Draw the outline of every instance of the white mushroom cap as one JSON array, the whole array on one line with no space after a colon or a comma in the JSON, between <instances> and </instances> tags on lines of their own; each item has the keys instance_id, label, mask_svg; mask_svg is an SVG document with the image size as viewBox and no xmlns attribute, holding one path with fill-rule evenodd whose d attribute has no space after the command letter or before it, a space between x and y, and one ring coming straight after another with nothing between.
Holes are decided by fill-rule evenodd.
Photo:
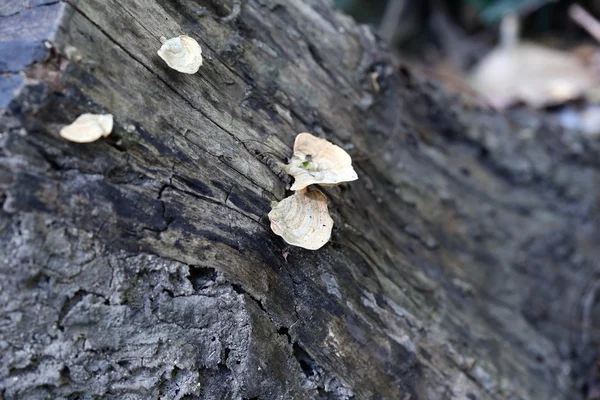
<instances>
[{"instance_id":1,"label":"white mushroom cap","mask_svg":"<svg viewBox=\"0 0 600 400\"><path fill-rule=\"evenodd\" d=\"M569 53L530 43L522 43L509 47L499 47L490 52L474 69L471 76L471 83L475 89L485 96L490 103L497 108L503 109L519 101L523 102L535 108L558 104L581 97L598 85L597 77L581 60Z\"/></svg>"},{"instance_id":2,"label":"white mushroom cap","mask_svg":"<svg viewBox=\"0 0 600 400\"><path fill-rule=\"evenodd\" d=\"M60 136L70 141L80 143L86 143L93 142L102 137L106 137L112 132L113 126L113 116L109 114L102 115L85 113L81 115L71 124L62 128L60 131Z\"/></svg>"},{"instance_id":3,"label":"white mushroom cap","mask_svg":"<svg viewBox=\"0 0 600 400\"><path fill-rule=\"evenodd\" d=\"M280 202L275 204L268 216L271 222L271 228L274 233L280 236L289 244L311 250L316 250L322 247L329 241L333 225L333 221L328 212L326 196L318 190L299 190L293 195L284 199Z\"/></svg>"},{"instance_id":4,"label":"white mushroom cap","mask_svg":"<svg viewBox=\"0 0 600 400\"><path fill-rule=\"evenodd\" d=\"M303 189L312 184L319 184L325 186L331 186L339 184L343 182L357 180L358 177L352 166L352 162L351 158L346 151L324 139L316 137L308 133L300 133L296 138L294 146L294 153L290 163L286 168L287 173L293 176L295 181L290 190L298 190Z\"/></svg>"},{"instance_id":5,"label":"white mushroom cap","mask_svg":"<svg viewBox=\"0 0 600 400\"><path fill-rule=\"evenodd\" d=\"M200 46L197 41L190 37L185 35L181 35L174 38L168 39L161 37L162 46L157 53L168 65L171 68L180 72L188 74L193 74L197 72L202 64L202 51Z\"/></svg>"}]
</instances>

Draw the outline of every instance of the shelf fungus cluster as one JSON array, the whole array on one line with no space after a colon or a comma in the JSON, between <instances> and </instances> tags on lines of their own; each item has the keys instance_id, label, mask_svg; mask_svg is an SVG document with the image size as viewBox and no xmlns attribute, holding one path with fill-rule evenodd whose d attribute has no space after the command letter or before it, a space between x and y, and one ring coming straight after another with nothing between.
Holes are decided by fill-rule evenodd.
<instances>
[{"instance_id":1,"label":"shelf fungus cluster","mask_svg":"<svg viewBox=\"0 0 600 400\"><path fill-rule=\"evenodd\" d=\"M195 74L199 69L203 62L202 55L202 51L200 46L196 40L186 35L181 35L167 40L164 36L160 38L162 45L157 53L167 64L171 68L180 72L188 74Z\"/></svg>"},{"instance_id":2,"label":"shelf fungus cluster","mask_svg":"<svg viewBox=\"0 0 600 400\"><path fill-rule=\"evenodd\" d=\"M341 148L324 139L319 138L307 133L300 133L296 138L294 145L294 152L289 164L285 166L286 172L294 177L295 181L291 188L296 193L278 203L274 202L269 216L272 231L281 237L289 244L311 250L317 250L323 246L329 241L333 225L333 221L328 212L326 196L320 191L316 189L308 189L309 185L333 186L341 183L359 179L351 164L351 157Z\"/></svg>"},{"instance_id":3,"label":"shelf fungus cluster","mask_svg":"<svg viewBox=\"0 0 600 400\"><path fill-rule=\"evenodd\" d=\"M93 142L102 137L107 137L112 132L113 126L113 116L110 114L105 114L103 115L86 113L81 115L71 124L62 128L59 133L61 137L73 142L82 143L88 143Z\"/></svg>"}]
</instances>

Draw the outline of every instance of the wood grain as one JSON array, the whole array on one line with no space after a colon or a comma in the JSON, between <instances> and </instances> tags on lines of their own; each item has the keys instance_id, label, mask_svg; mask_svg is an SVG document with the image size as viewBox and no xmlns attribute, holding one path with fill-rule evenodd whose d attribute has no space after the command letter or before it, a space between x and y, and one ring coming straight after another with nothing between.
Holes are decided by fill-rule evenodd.
<instances>
[{"instance_id":1,"label":"wood grain","mask_svg":"<svg viewBox=\"0 0 600 400\"><path fill-rule=\"evenodd\" d=\"M0 153L0 270L2 274L0 344L4 351L0 384L5 399L85 396L108 398L142 398L519 399L578 399L592 369L598 323L588 323L587 340L581 329L583 315L598 315L597 306L582 313L583 300L599 275L599 146L522 111L502 116L466 104L418 72L395 65L367 27L358 26L323 0L246 0L237 19L224 21L233 6L222 1L88 1L43 4L2 18L0 32L13 32L18 17L35 26L41 10L58 9L53 21L58 28L34 39L53 43L44 57L32 56L8 75L26 76L19 92L2 90L2 98L10 98L1 120ZM315 252L288 246L268 228L269 202L287 197L290 180L279 166L289 156L296 133L306 131L324 137L350 151L360 180L325 190L335 224L331 243ZM206 62L195 76L173 72L156 54L161 37L183 34L198 39ZM83 145L61 140L57 131L84 112L114 114L114 133L105 140ZM73 46L79 57L68 60L64 52ZM378 72L379 92L372 85L371 73Z\"/></svg>"}]
</instances>

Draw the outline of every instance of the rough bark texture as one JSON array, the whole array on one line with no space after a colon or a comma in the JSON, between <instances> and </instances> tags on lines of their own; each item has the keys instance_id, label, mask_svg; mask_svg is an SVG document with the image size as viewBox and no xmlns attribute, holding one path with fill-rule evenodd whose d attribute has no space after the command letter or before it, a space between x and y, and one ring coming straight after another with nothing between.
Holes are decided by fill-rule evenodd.
<instances>
[{"instance_id":1,"label":"rough bark texture","mask_svg":"<svg viewBox=\"0 0 600 400\"><path fill-rule=\"evenodd\" d=\"M600 308L595 306L600 256L600 147L524 112L504 116L467 104L415 71L396 67L368 29L337 12L327 0L244 0L238 16L234 4L219 0L94 0L62 2L6 0L0 7L0 108L5 108L0 139L0 388L3 399L303 399L580 399L590 383ZM353 155L360 180L325 190L335 223L332 242L316 252L289 247L270 231L267 216L271 201L284 198L290 181L278 166L290 153L295 134L307 130L345 147ZM160 37L184 33L199 39L206 61L198 74L189 76L172 71L156 56ZM112 112L116 128L110 137L85 146L60 139L57 130L84 112Z\"/></svg>"}]
</instances>

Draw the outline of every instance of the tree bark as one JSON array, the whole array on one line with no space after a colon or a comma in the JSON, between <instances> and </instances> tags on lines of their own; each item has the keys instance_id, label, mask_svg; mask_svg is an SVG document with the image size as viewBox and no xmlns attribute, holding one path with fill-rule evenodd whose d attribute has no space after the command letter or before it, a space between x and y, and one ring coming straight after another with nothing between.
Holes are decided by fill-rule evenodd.
<instances>
[{"instance_id":1,"label":"tree bark","mask_svg":"<svg viewBox=\"0 0 600 400\"><path fill-rule=\"evenodd\" d=\"M238 16L234 4L221 0L146 0L28 1L9 0L0 7L0 108L4 108L0 141L0 299L1 399L451 399L581 399L592 386L600 307L595 304L599 281L600 146L524 111L500 115L452 95L417 70L397 66L369 29L334 10L328 0L243 0ZM331 243L316 252L288 246L271 232L267 216L272 201L287 197L290 179L278 165L288 157L296 134L307 130L349 150L360 180L325 190L335 224ZM197 75L184 75L172 70L156 55L160 36L173 37L184 33L199 40L205 61ZM75 144L58 137L58 130L84 112L114 114L114 134L91 144Z\"/></svg>"}]
</instances>

